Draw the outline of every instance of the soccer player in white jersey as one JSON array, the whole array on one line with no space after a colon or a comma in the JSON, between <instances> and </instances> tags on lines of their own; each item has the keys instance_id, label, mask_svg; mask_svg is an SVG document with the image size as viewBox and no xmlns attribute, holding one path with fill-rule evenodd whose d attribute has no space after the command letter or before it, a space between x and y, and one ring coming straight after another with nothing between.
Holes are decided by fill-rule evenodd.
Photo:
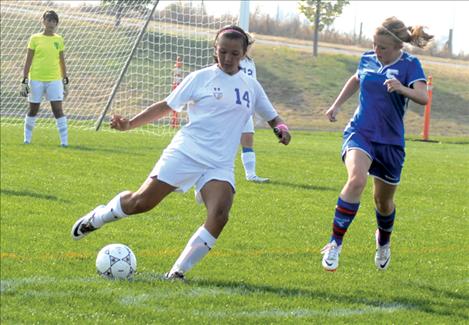
<instances>
[{"instance_id":1,"label":"soccer player in white jersey","mask_svg":"<svg viewBox=\"0 0 469 325\"><path fill-rule=\"evenodd\" d=\"M409 99L421 105L427 104L426 78L418 59L402 50L404 42L423 48L432 37L424 32L421 26L407 27L394 16L385 20L375 31L373 50L364 53L360 60L357 71L347 82L331 107L325 113L330 121L334 122L342 104L360 89L359 105L353 117L344 130L342 152L342 156L348 175L347 181L340 193L335 210L330 241L323 249L322 265L326 271L335 271L338 267L343 237L359 209L361 195L366 185L368 173L373 177L373 188L377 225L375 236L376 245L375 264L379 270L384 270L389 266L391 254L390 247L390 239L396 213L394 197L400 178L405 156L405 147L403 118Z\"/></svg>"},{"instance_id":2,"label":"soccer player in white jersey","mask_svg":"<svg viewBox=\"0 0 469 325\"><path fill-rule=\"evenodd\" d=\"M239 70L239 63L246 53L248 44L248 36L239 26L226 26L217 33L214 44L216 64L189 74L182 82L166 99L154 104L130 119L116 115L111 118L111 128L124 131L144 125L165 116L172 111L180 111L184 105L189 104L188 110L189 123L179 130L163 153L146 180L136 192L124 191L113 198L107 205L99 206L81 218L73 225L71 233L74 239L80 239L107 223L135 214L141 213L151 210L173 191L187 191L193 186L201 194L207 210L207 217L204 224L197 229L171 269L165 276L169 279L179 279L205 256L214 245L227 222L235 191L234 162L243 128L249 118L255 112L268 121L269 125L279 131L280 142L287 146L291 138L288 128L276 112L258 81Z\"/></svg>"},{"instance_id":3,"label":"soccer player in white jersey","mask_svg":"<svg viewBox=\"0 0 469 325\"><path fill-rule=\"evenodd\" d=\"M261 177L257 176L256 169L256 156L255 152L253 148L254 142L254 132L255 134L253 116L251 116L245 126L242 133L240 142L242 147L241 158L244 168L245 172L245 176L248 181L256 182L260 183L269 182L269 178ZM249 38L248 51L245 56L240 62L240 66L241 70L249 76L253 78L257 79L256 70L255 64L253 59L249 56L249 52L254 42L250 36Z\"/></svg>"},{"instance_id":4,"label":"soccer player in white jersey","mask_svg":"<svg viewBox=\"0 0 469 325\"><path fill-rule=\"evenodd\" d=\"M31 35L28 45L27 56L23 71L23 78L21 86L20 95L24 97L28 97L29 105L29 110L25 118L24 125L24 144L31 144L33 130L35 126L37 116L43 96L46 95L46 99L50 102L51 106L59 133L61 144L64 147L68 146L68 134L67 119L63 112L63 107L62 103L68 87L68 80L64 56L64 42L63 37L55 33L59 21L59 17L55 11L49 10L43 13L43 20L44 32Z\"/></svg>"}]
</instances>

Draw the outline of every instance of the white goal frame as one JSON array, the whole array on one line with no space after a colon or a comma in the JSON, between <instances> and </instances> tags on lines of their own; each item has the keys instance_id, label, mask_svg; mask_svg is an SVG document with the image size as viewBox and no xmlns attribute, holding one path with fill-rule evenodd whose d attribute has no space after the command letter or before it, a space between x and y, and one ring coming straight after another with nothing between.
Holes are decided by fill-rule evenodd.
<instances>
[{"instance_id":1,"label":"white goal frame","mask_svg":"<svg viewBox=\"0 0 469 325\"><path fill-rule=\"evenodd\" d=\"M70 83L70 92L64 103L64 111L71 127L94 129L102 123L106 123L112 114L133 116L156 101L163 99L170 93L176 80L195 70L213 64L213 39L218 29L226 24L237 24L240 18L238 14L223 13L217 16L206 14L204 1L173 2L150 0L146 6L137 5L118 9L115 4L100 6L98 1L82 1L82 6L72 6L65 1L19 1L2 2L0 10L1 20L1 83L0 96L1 102L0 119L1 125L22 124L28 108L27 100L19 96L20 85L28 40L32 34L41 32L42 13L46 10L56 10L60 20L57 33L64 37L65 45L64 51ZM187 121L183 113L178 115L176 124L172 115L139 129L157 134L172 132ZM35 126L55 126L54 118L48 103L44 99ZM242 6L246 6L247 1L240 1ZM119 11L119 20L115 15Z\"/></svg>"}]
</instances>

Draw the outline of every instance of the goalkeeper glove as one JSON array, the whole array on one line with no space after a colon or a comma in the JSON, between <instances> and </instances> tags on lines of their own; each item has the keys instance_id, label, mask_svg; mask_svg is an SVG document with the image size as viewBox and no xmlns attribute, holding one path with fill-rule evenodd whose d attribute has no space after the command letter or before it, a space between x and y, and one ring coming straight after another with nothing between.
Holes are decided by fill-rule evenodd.
<instances>
[{"instance_id":1,"label":"goalkeeper glove","mask_svg":"<svg viewBox=\"0 0 469 325\"><path fill-rule=\"evenodd\" d=\"M68 77L64 77L62 81L63 81L63 90L64 90L63 94L64 96L64 100L67 96L69 91L68 87L69 85L69 81Z\"/></svg>"},{"instance_id":2,"label":"goalkeeper glove","mask_svg":"<svg viewBox=\"0 0 469 325\"><path fill-rule=\"evenodd\" d=\"M30 88L28 84L28 79L24 77L21 83L20 95L23 97L27 97L30 92Z\"/></svg>"}]
</instances>

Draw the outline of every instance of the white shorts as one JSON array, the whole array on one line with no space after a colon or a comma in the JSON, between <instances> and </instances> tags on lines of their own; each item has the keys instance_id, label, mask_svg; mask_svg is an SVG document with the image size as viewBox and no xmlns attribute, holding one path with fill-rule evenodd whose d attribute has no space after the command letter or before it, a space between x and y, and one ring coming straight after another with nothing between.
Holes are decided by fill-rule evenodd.
<instances>
[{"instance_id":1,"label":"white shorts","mask_svg":"<svg viewBox=\"0 0 469 325\"><path fill-rule=\"evenodd\" d=\"M254 128L254 124L253 117L251 116L245 125L243 130L242 133L255 133Z\"/></svg>"},{"instance_id":2,"label":"white shorts","mask_svg":"<svg viewBox=\"0 0 469 325\"><path fill-rule=\"evenodd\" d=\"M191 187L195 185L195 189L198 193L208 181L215 180L225 181L229 183L235 193L235 181L233 168L217 168L209 167L192 159L188 156L177 150L171 149L165 149L162 155L152 170L149 176L153 178L155 177L159 180L177 188L176 191L183 192L187 192Z\"/></svg>"},{"instance_id":3,"label":"white shorts","mask_svg":"<svg viewBox=\"0 0 469 325\"><path fill-rule=\"evenodd\" d=\"M30 80L29 85L31 90L28 99L30 103L41 103L43 95L45 95L47 101L63 101L64 96L63 95L64 92L62 80L57 80L45 82L44 81Z\"/></svg>"}]
</instances>

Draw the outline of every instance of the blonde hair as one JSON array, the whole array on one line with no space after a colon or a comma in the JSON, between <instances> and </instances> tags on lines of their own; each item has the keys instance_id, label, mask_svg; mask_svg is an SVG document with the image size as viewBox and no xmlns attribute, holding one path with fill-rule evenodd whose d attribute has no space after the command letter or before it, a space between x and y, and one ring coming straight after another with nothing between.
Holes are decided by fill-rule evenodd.
<instances>
[{"instance_id":1,"label":"blonde hair","mask_svg":"<svg viewBox=\"0 0 469 325\"><path fill-rule=\"evenodd\" d=\"M392 37L395 42L401 45L404 43L409 43L414 46L421 48L423 48L433 39L433 35L429 35L424 31L424 27L419 25L406 27L404 23L400 20L395 17L389 17L380 26L376 28L375 35L387 35Z\"/></svg>"}]
</instances>

